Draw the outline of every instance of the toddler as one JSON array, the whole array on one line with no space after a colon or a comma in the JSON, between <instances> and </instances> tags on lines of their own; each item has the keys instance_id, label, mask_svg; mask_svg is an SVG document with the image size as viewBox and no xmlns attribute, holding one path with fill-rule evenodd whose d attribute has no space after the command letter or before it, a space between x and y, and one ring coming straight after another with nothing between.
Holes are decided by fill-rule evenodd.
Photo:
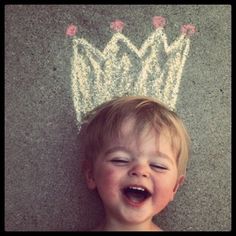
<instances>
[{"instance_id":1,"label":"toddler","mask_svg":"<svg viewBox=\"0 0 236 236\"><path fill-rule=\"evenodd\" d=\"M186 169L189 153L189 137L185 128L180 118L163 104L151 98L136 96L124 96L109 101L99 106L87 115L81 129L81 143L84 156L83 168L85 175L87 184L89 189L97 191L102 201L105 212L105 218L95 230L98 231L162 231L153 221L153 217L164 209L170 201L172 201L179 187L183 183L186 173Z\"/></svg>"}]
</instances>

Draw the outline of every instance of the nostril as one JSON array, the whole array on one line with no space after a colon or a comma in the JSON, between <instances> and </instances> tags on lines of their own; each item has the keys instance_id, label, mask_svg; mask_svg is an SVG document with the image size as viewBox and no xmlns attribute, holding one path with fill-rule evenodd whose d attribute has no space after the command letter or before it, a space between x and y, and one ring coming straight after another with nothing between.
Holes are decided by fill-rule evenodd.
<instances>
[{"instance_id":1,"label":"nostril","mask_svg":"<svg viewBox=\"0 0 236 236\"><path fill-rule=\"evenodd\" d=\"M133 176L137 176L148 177L148 175L144 173L142 173L135 171L130 172L130 175Z\"/></svg>"},{"instance_id":2,"label":"nostril","mask_svg":"<svg viewBox=\"0 0 236 236\"><path fill-rule=\"evenodd\" d=\"M137 173L135 172L131 172L131 175L136 176L137 176Z\"/></svg>"}]
</instances>

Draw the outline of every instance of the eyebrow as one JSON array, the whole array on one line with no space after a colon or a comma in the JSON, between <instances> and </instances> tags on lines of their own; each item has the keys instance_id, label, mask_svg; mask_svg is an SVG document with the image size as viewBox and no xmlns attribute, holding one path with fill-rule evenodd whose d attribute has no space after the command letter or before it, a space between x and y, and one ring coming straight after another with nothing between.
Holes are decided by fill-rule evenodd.
<instances>
[{"instance_id":1,"label":"eyebrow","mask_svg":"<svg viewBox=\"0 0 236 236\"><path fill-rule=\"evenodd\" d=\"M159 158L162 158L168 160L173 164L174 164L173 160L167 155L163 153L158 151L157 153Z\"/></svg>"},{"instance_id":2,"label":"eyebrow","mask_svg":"<svg viewBox=\"0 0 236 236\"><path fill-rule=\"evenodd\" d=\"M131 152L127 147L123 146L116 146L111 148L107 150L106 150L104 154L105 154L105 156L109 155L109 154L117 151L121 151L125 152L129 154L131 154Z\"/></svg>"}]
</instances>

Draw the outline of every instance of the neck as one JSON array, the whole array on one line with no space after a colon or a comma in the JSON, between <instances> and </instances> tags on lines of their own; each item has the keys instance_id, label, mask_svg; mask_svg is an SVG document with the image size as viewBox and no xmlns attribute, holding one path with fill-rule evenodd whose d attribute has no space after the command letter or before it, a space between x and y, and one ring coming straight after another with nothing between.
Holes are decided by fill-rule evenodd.
<instances>
[{"instance_id":1,"label":"neck","mask_svg":"<svg viewBox=\"0 0 236 236\"><path fill-rule=\"evenodd\" d=\"M108 219L107 221L103 223L98 226L95 230L96 231L162 231L158 226L151 221L138 224L132 224L117 222L118 221Z\"/></svg>"}]
</instances>

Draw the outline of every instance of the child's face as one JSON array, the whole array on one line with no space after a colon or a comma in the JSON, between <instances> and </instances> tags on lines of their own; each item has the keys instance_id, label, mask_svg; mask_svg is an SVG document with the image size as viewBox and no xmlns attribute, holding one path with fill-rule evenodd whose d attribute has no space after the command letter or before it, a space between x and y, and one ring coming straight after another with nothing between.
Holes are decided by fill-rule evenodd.
<instances>
[{"instance_id":1,"label":"child's face","mask_svg":"<svg viewBox=\"0 0 236 236\"><path fill-rule=\"evenodd\" d=\"M97 188L99 194L103 202L107 216L120 222L128 224L138 224L146 221L150 221L152 217L164 209L167 205L174 197L180 183L183 179L183 176L177 179L177 174L176 153L172 150L170 138L167 132L162 132L157 139L155 130L144 129L138 141L129 135L132 130L133 120L129 119L122 125L122 139L117 141L112 141L95 160L92 174L88 180L88 184L90 188Z\"/></svg>"}]
</instances>

